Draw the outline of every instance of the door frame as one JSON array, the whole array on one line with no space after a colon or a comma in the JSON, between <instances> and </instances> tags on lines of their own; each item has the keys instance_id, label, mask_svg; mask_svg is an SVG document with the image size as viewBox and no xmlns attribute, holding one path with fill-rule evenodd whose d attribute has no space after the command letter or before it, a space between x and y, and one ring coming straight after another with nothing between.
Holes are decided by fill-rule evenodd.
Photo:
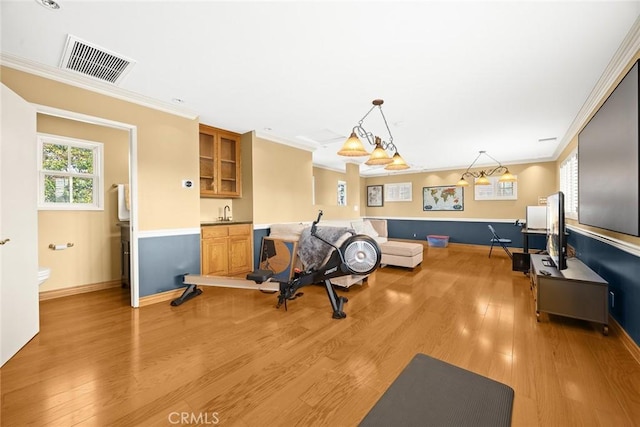
<instances>
[{"instance_id":1,"label":"door frame","mask_svg":"<svg viewBox=\"0 0 640 427\"><path fill-rule=\"evenodd\" d=\"M138 248L138 193L137 148L137 126L123 122L119 122L95 116L88 115L75 112L38 104L32 104L36 109L36 113L62 118L127 131L129 136L129 162L130 210L130 273L131 307L139 308L139 277Z\"/></svg>"}]
</instances>

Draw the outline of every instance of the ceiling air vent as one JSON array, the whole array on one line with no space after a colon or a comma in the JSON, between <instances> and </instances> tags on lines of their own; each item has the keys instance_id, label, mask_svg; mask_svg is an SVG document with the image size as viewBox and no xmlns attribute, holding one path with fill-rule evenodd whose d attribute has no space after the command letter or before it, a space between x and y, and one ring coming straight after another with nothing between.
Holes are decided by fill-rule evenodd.
<instances>
[{"instance_id":1,"label":"ceiling air vent","mask_svg":"<svg viewBox=\"0 0 640 427\"><path fill-rule=\"evenodd\" d=\"M135 63L135 61L82 40L72 35L68 35L67 40L61 61L60 68L64 70L69 70L96 79L114 84L118 84L130 70Z\"/></svg>"}]
</instances>

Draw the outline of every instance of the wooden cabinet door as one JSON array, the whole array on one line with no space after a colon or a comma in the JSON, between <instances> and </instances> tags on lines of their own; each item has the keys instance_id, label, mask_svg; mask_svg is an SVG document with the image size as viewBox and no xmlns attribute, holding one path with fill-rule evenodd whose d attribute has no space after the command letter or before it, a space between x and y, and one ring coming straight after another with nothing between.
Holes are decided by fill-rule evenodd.
<instances>
[{"instance_id":1,"label":"wooden cabinet door","mask_svg":"<svg viewBox=\"0 0 640 427\"><path fill-rule=\"evenodd\" d=\"M229 239L229 274L237 274L252 271L252 253L251 236L231 236Z\"/></svg>"},{"instance_id":2,"label":"wooden cabinet door","mask_svg":"<svg viewBox=\"0 0 640 427\"><path fill-rule=\"evenodd\" d=\"M228 265L228 257L229 249L228 238L224 237L220 237L218 238L213 238L203 239L201 242L201 274L206 275L218 275L222 276L227 275L229 270Z\"/></svg>"},{"instance_id":3,"label":"wooden cabinet door","mask_svg":"<svg viewBox=\"0 0 640 427\"><path fill-rule=\"evenodd\" d=\"M201 197L214 197L237 198L241 197L241 160L240 135L202 124L199 128L200 192Z\"/></svg>"},{"instance_id":4,"label":"wooden cabinet door","mask_svg":"<svg viewBox=\"0 0 640 427\"><path fill-rule=\"evenodd\" d=\"M218 190L216 173L218 169L215 163L215 145L216 134L213 132L201 126L199 137L199 158L200 180L200 194L204 197L214 197Z\"/></svg>"},{"instance_id":5,"label":"wooden cabinet door","mask_svg":"<svg viewBox=\"0 0 640 427\"><path fill-rule=\"evenodd\" d=\"M240 139L238 135L224 132L219 132L217 140L217 144L218 188L218 194L227 197L241 197L241 182Z\"/></svg>"}]
</instances>

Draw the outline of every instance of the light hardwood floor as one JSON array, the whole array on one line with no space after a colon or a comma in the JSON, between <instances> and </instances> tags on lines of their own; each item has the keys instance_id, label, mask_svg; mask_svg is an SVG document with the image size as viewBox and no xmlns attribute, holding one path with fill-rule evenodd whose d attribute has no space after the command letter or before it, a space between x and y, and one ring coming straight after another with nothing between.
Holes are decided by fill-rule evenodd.
<instances>
[{"instance_id":1,"label":"light hardwood floor","mask_svg":"<svg viewBox=\"0 0 640 427\"><path fill-rule=\"evenodd\" d=\"M346 319L334 320L323 287L304 287L305 296L289 303L289 312L275 308L276 296L253 291L204 287L204 294L176 308L163 302L135 310L128 307L128 292L112 289L41 302L41 332L1 369L2 426L48 425L59 426L132 426L175 425L182 415L203 425L244 426L317 425L356 426L414 355L420 352L507 384L515 390L513 426L628 426L640 424L640 366L625 347L616 329L606 338L596 324L544 314L537 324L527 276L512 271L509 259L499 250L489 260L487 247L451 245L447 248L425 248L424 263L413 271L395 268L378 269L364 287L355 286L347 293Z\"/></svg>"}]
</instances>

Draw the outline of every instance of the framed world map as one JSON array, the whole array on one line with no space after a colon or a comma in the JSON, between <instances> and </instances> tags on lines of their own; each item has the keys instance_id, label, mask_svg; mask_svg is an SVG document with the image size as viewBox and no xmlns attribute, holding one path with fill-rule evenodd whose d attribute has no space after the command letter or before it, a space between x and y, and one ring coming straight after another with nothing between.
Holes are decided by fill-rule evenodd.
<instances>
[{"instance_id":1,"label":"framed world map","mask_svg":"<svg viewBox=\"0 0 640 427\"><path fill-rule=\"evenodd\" d=\"M455 186L433 186L431 187L423 187L423 211L464 211L464 188Z\"/></svg>"}]
</instances>

